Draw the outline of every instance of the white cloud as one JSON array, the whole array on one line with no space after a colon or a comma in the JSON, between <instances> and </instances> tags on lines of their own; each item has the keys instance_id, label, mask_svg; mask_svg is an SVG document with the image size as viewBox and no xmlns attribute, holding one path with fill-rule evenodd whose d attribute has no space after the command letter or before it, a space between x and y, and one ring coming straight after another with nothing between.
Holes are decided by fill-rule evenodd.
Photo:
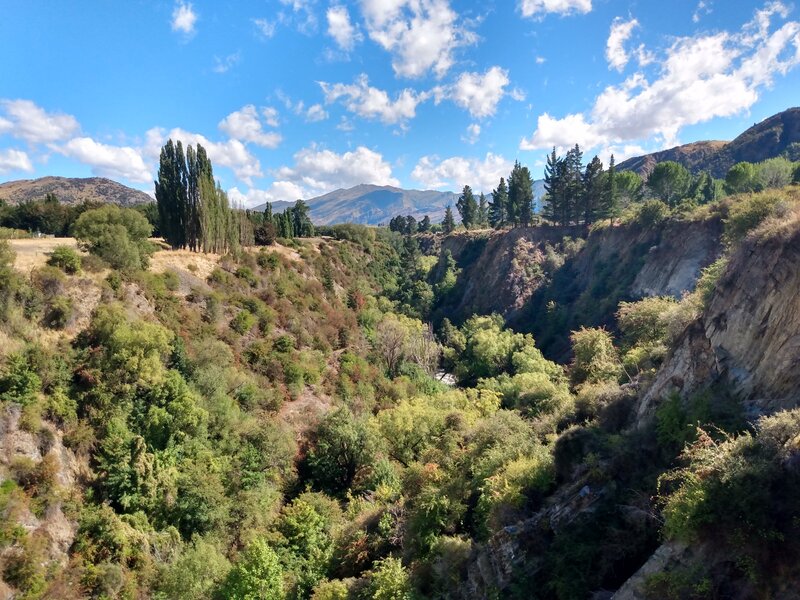
<instances>
[{"instance_id":1,"label":"white cloud","mask_svg":"<svg viewBox=\"0 0 800 600\"><path fill-rule=\"evenodd\" d=\"M574 13L586 14L592 10L592 0L521 0L520 5L520 11L524 17L533 17L541 14L554 13L565 15L576 14Z\"/></svg>"},{"instance_id":2,"label":"white cloud","mask_svg":"<svg viewBox=\"0 0 800 600\"><path fill-rule=\"evenodd\" d=\"M228 140L224 142L213 142L201 134L193 133L177 128L167 131L161 128L152 128L146 132L145 155L156 161L162 147L169 138L176 142L180 140L185 146L201 144L206 150L210 159L215 166L223 166L231 169L237 177L248 185L252 185L252 177L263 177L259 160L248 151L244 143L235 139Z\"/></svg>"},{"instance_id":3,"label":"white cloud","mask_svg":"<svg viewBox=\"0 0 800 600\"><path fill-rule=\"evenodd\" d=\"M191 3L179 2L173 11L172 16L171 27L173 31L180 32L187 36L192 36L195 32L195 25L198 18Z\"/></svg>"},{"instance_id":4,"label":"white cloud","mask_svg":"<svg viewBox=\"0 0 800 600\"><path fill-rule=\"evenodd\" d=\"M469 185L477 192L490 193L497 185L501 177L507 177L513 166L512 162L499 155L487 153L484 159L461 157L457 156L441 160L436 156L425 156L420 159L412 172L411 177L426 187L432 189L439 189L460 190L465 185Z\"/></svg>"},{"instance_id":5,"label":"white cloud","mask_svg":"<svg viewBox=\"0 0 800 600\"><path fill-rule=\"evenodd\" d=\"M775 17L785 18L788 13L784 4L773 2L757 12L754 19L743 26L739 32L721 32L677 39L666 51L657 77L650 81L643 73L632 74L620 84L609 86L602 91L587 114L579 113L557 118L545 113L539 117L537 129L531 137L523 139L520 146L523 150L544 149L554 146L567 146L577 143L589 147L646 139L659 136L664 146L675 145L681 128L717 117L729 117L746 111L757 101L763 88L769 86L776 75L783 75L800 63L800 23L792 21L772 28Z\"/></svg>"},{"instance_id":6,"label":"white cloud","mask_svg":"<svg viewBox=\"0 0 800 600\"><path fill-rule=\"evenodd\" d=\"M370 39L392 54L392 65L396 74L403 77L418 78L432 71L439 78L445 75L454 63L453 54L457 48L474 43L478 38L465 21L457 22L458 14L451 9L448 0L360 0Z\"/></svg>"},{"instance_id":7,"label":"white cloud","mask_svg":"<svg viewBox=\"0 0 800 600\"><path fill-rule=\"evenodd\" d=\"M283 139L279 133L271 131L264 131L257 109L254 105L246 105L241 109L226 116L218 125L219 129L235 140L240 140L253 143L268 148L276 148Z\"/></svg>"},{"instance_id":8,"label":"white cloud","mask_svg":"<svg viewBox=\"0 0 800 600\"><path fill-rule=\"evenodd\" d=\"M470 144L475 144L479 138L481 131L481 126L477 123L471 123L467 128L466 134L460 138L464 141Z\"/></svg>"},{"instance_id":9,"label":"white cloud","mask_svg":"<svg viewBox=\"0 0 800 600\"><path fill-rule=\"evenodd\" d=\"M314 0L280 0L281 4L291 9L292 13L280 12L278 15L278 19L282 25L293 27L305 35L311 35L316 33L318 27L317 18L313 9Z\"/></svg>"},{"instance_id":10,"label":"white cloud","mask_svg":"<svg viewBox=\"0 0 800 600\"><path fill-rule=\"evenodd\" d=\"M214 65L212 69L215 73L222 74L226 73L228 71L240 61L241 57L240 52L236 52L221 59L214 55Z\"/></svg>"},{"instance_id":11,"label":"white cloud","mask_svg":"<svg viewBox=\"0 0 800 600\"><path fill-rule=\"evenodd\" d=\"M475 118L482 118L494 115L498 104L505 94L505 87L509 84L508 71L495 65L482 74L474 72L466 72L461 74L453 85L446 88L438 88L437 93L437 103L443 97L451 99L457 105L467 110ZM519 97L521 93L516 89L515 96Z\"/></svg>"},{"instance_id":12,"label":"white cloud","mask_svg":"<svg viewBox=\"0 0 800 600\"><path fill-rule=\"evenodd\" d=\"M418 93L411 89L407 88L401 91L394 100L390 100L389 95L385 91L369 86L368 76L363 74L352 84L318 82L325 95L325 101L329 104L341 99L348 111L368 119L377 119L387 124L397 124L411 119L415 116L417 105L427 99L428 95L424 93Z\"/></svg>"},{"instance_id":13,"label":"white cloud","mask_svg":"<svg viewBox=\"0 0 800 600\"><path fill-rule=\"evenodd\" d=\"M341 5L330 7L326 13L328 24L328 33L336 42L340 49L346 52L352 51L356 43L361 41L362 37L360 33L357 29L351 22L349 13L346 7Z\"/></svg>"},{"instance_id":14,"label":"white cloud","mask_svg":"<svg viewBox=\"0 0 800 600\"><path fill-rule=\"evenodd\" d=\"M0 173L5 173L13 171L19 171L32 172L34 169L31 161L26 152L14 149L0 150Z\"/></svg>"},{"instance_id":15,"label":"white cloud","mask_svg":"<svg viewBox=\"0 0 800 600\"><path fill-rule=\"evenodd\" d=\"M711 13L712 11L712 4L711 0L706 1L700 0L698 4L692 17L692 21L698 24L702 17Z\"/></svg>"},{"instance_id":16,"label":"white cloud","mask_svg":"<svg viewBox=\"0 0 800 600\"><path fill-rule=\"evenodd\" d=\"M273 37L275 33L277 24L273 21L269 21L263 18L252 19L253 24L255 25L258 32L263 38L268 39Z\"/></svg>"},{"instance_id":17,"label":"white cloud","mask_svg":"<svg viewBox=\"0 0 800 600\"><path fill-rule=\"evenodd\" d=\"M51 143L66 139L77 133L80 128L78 121L73 116L60 113L49 113L29 100L0 100L0 105L6 113L7 119L0 119L0 131L8 132L13 136L33 144L38 143Z\"/></svg>"},{"instance_id":18,"label":"white cloud","mask_svg":"<svg viewBox=\"0 0 800 600\"><path fill-rule=\"evenodd\" d=\"M264 119L265 124L271 127L279 127L279 114L277 110L273 107L263 107L261 112Z\"/></svg>"},{"instance_id":19,"label":"white cloud","mask_svg":"<svg viewBox=\"0 0 800 600\"><path fill-rule=\"evenodd\" d=\"M115 178L119 177L132 181L142 183L152 182L153 174L150 168L145 163L140 150L130 147L111 146L96 141L88 137L77 137L56 148L57 151L90 166L94 175Z\"/></svg>"},{"instance_id":20,"label":"white cloud","mask_svg":"<svg viewBox=\"0 0 800 600\"><path fill-rule=\"evenodd\" d=\"M318 122L327 119L329 115L328 114L321 104L314 104L307 109L305 117L308 122Z\"/></svg>"},{"instance_id":21,"label":"white cloud","mask_svg":"<svg viewBox=\"0 0 800 600\"><path fill-rule=\"evenodd\" d=\"M547 59L546 58L541 56L537 56L536 58L535 56L535 62L537 65L541 65L545 63Z\"/></svg>"},{"instance_id":22,"label":"white cloud","mask_svg":"<svg viewBox=\"0 0 800 600\"><path fill-rule=\"evenodd\" d=\"M639 24L637 19L632 19L625 21L621 18L617 16L612 23L607 43L605 55L610 67L621 73L629 60L629 55L625 48L625 42L631 37L634 28L638 27Z\"/></svg>"},{"instance_id":23,"label":"white cloud","mask_svg":"<svg viewBox=\"0 0 800 600\"><path fill-rule=\"evenodd\" d=\"M303 190L297 197L307 198L323 194L339 188L347 188L363 183L399 186L399 181L392 176L391 165L385 161L381 154L360 145L355 150L339 154L313 145L294 154L294 166L280 168L274 173L276 180L286 186L291 183L297 186L296 190Z\"/></svg>"}]
</instances>

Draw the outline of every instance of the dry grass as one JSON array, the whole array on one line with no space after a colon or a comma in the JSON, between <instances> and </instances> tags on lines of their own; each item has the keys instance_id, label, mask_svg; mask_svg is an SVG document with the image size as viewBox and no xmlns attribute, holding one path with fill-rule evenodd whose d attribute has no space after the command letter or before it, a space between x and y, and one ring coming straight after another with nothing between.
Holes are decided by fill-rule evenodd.
<instances>
[{"instance_id":1,"label":"dry grass","mask_svg":"<svg viewBox=\"0 0 800 600\"><path fill-rule=\"evenodd\" d=\"M16 254L15 268L20 271L28 274L32 269L44 266L51 252L58 246L69 246L77 249L77 241L73 238L39 238L37 239L14 239L8 240L12 249Z\"/></svg>"}]
</instances>

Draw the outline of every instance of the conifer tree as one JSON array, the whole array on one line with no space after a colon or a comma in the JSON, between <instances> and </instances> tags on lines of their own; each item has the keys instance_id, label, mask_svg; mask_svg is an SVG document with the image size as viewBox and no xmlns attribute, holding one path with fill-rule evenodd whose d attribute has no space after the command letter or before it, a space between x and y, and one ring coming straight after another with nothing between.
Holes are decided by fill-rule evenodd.
<instances>
[{"instance_id":1,"label":"conifer tree","mask_svg":"<svg viewBox=\"0 0 800 600\"><path fill-rule=\"evenodd\" d=\"M582 182L583 193L579 202L579 212L585 224L591 224L597 219L603 202L603 197L605 193L604 186L604 176L603 166L598 156L594 156L584 171Z\"/></svg>"},{"instance_id":2,"label":"conifer tree","mask_svg":"<svg viewBox=\"0 0 800 600\"><path fill-rule=\"evenodd\" d=\"M533 206L533 198L532 179L529 169L523 166L517 161L512 170L509 180L508 204L509 208L508 212L510 221L515 225L529 226L532 220Z\"/></svg>"},{"instance_id":3,"label":"conifer tree","mask_svg":"<svg viewBox=\"0 0 800 600\"><path fill-rule=\"evenodd\" d=\"M477 222L479 227L484 228L488 226L488 207L486 198L483 192L481 192L479 197L478 206Z\"/></svg>"},{"instance_id":4,"label":"conifer tree","mask_svg":"<svg viewBox=\"0 0 800 600\"><path fill-rule=\"evenodd\" d=\"M443 233L447 234L454 232L456 225L450 204L446 208L445 215L444 219L442 223Z\"/></svg>"},{"instance_id":5,"label":"conifer tree","mask_svg":"<svg viewBox=\"0 0 800 600\"><path fill-rule=\"evenodd\" d=\"M563 210L565 221L563 224L568 224L573 221L577 223L581 216L580 204L584 194L584 172L582 162L582 151L577 143L574 148L567 152L565 160L564 205Z\"/></svg>"},{"instance_id":6,"label":"conifer tree","mask_svg":"<svg viewBox=\"0 0 800 600\"><path fill-rule=\"evenodd\" d=\"M562 182L559 177L559 164L560 160L556 152L556 148L553 147L552 153L547 156L544 174L544 181L545 197L542 210L544 217L554 222L559 222L560 212L559 200L561 196L560 187Z\"/></svg>"},{"instance_id":7,"label":"conifer tree","mask_svg":"<svg viewBox=\"0 0 800 600\"><path fill-rule=\"evenodd\" d=\"M501 228L507 224L507 216L506 212L508 201L508 191L505 179L501 177L498 187L492 193L492 200L489 205L488 215L489 223L496 229Z\"/></svg>"},{"instance_id":8,"label":"conifer tree","mask_svg":"<svg viewBox=\"0 0 800 600\"><path fill-rule=\"evenodd\" d=\"M598 218L606 218L610 219L612 226L614 218L618 212L618 202L617 177L615 159L613 153L610 158L609 166L604 179L604 187L602 197L602 201L598 211Z\"/></svg>"},{"instance_id":9,"label":"conifer tree","mask_svg":"<svg viewBox=\"0 0 800 600\"><path fill-rule=\"evenodd\" d=\"M463 224L466 229L470 229L477 224L478 212L478 206L470 186L465 185L461 195L458 200L456 206L461 218Z\"/></svg>"}]
</instances>

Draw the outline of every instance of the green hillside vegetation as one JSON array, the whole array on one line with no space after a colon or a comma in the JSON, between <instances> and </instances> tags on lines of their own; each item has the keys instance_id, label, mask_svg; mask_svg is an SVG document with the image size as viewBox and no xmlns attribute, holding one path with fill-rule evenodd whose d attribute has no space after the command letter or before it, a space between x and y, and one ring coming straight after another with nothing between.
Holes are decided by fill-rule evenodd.
<instances>
[{"instance_id":1,"label":"green hillside vegetation","mask_svg":"<svg viewBox=\"0 0 800 600\"><path fill-rule=\"evenodd\" d=\"M431 321L458 287L462 268L447 251L424 256L416 236L349 224L315 232L300 206L281 214L253 217L226 204L199 147L177 160L179 145L162 153L162 167L200 163L197 196L184 203L184 187L160 177L156 222L170 247L218 250L218 262L206 278L176 267L159 274L147 268L155 249L148 214L123 207L87 208L70 226L88 257L62 247L29 276L14 271L11 244L0 240L0 399L4 420L35 441L35 450L0 466L0 568L3 580L24 598L396 599L469 597L467 582L479 554L541 514L505 589L484 590L487 596L514 598L587 598L597 590L616 589L641 566L664 538L714 543L735 558L725 576L744 578L756 589L797 556L796 527L797 476L792 463L800 422L791 411L750 424L727 388L662 403L654 420L637 424L633 405L688 324L701 314L727 264L724 257L704 271L695 292L685 296L619 300L610 286L582 305L584 323L609 310L610 327L575 326L555 309L548 318L570 342L570 360L560 365L543 356L533 335L514 330L497 314ZM776 220L798 208L798 188L785 185L784 163L755 169L764 189L720 198L637 201L615 219L644 229L714 215L723 220L728 253L749 236L766 235ZM718 584L719 573L693 572L649 581L652 598L691 597ZM60 512L71 527L63 556L42 529L21 526L27 514L44 523ZM566 241L554 249L548 277L559 287L559 273L582 245ZM571 497L586 497L592 508L566 516L548 512ZM511 197L528 202L526 176L518 164L510 179ZM585 205L567 220L593 221ZM91 311L82 305L90 288L98 293ZM440 381L440 368L454 376L455 386ZM520 226L533 219L517 205ZM764 173L780 172L767 185Z\"/></svg>"}]
</instances>

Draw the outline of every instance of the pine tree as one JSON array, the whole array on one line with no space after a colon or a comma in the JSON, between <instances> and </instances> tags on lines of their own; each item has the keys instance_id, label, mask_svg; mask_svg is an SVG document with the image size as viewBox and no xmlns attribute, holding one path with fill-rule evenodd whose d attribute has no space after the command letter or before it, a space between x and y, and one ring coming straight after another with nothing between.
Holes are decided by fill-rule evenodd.
<instances>
[{"instance_id":1,"label":"pine tree","mask_svg":"<svg viewBox=\"0 0 800 600\"><path fill-rule=\"evenodd\" d=\"M450 204L446 208L445 215L444 219L442 223L443 233L447 234L454 232L456 225Z\"/></svg>"},{"instance_id":2,"label":"pine tree","mask_svg":"<svg viewBox=\"0 0 800 600\"><path fill-rule=\"evenodd\" d=\"M573 221L577 223L581 216L580 205L584 192L583 179L582 151L577 143L574 148L567 152L565 160L565 169L564 200L563 212L565 219L565 225Z\"/></svg>"},{"instance_id":3,"label":"pine tree","mask_svg":"<svg viewBox=\"0 0 800 600\"><path fill-rule=\"evenodd\" d=\"M477 219L479 228L484 228L488 226L488 208L487 201L483 192L482 191L479 197Z\"/></svg>"},{"instance_id":4,"label":"pine tree","mask_svg":"<svg viewBox=\"0 0 800 600\"><path fill-rule=\"evenodd\" d=\"M618 212L618 204L617 175L614 155L612 154L610 158L609 166L604 179L604 185L601 203L597 215L598 219L606 218L610 219L611 224L613 225L613 221Z\"/></svg>"},{"instance_id":5,"label":"pine tree","mask_svg":"<svg viewBox=\"0 0 800 600\"><path fill-rule=\"evenodd\" d=\"M524 226L529 226L532 220L533 212L533 199L532 178L529 169L523 166L517 161L514 166L511 174L509 178L509 190L508 194L509 218L514 225L520 224Z\"/></svg>"},{"instance_id":6,"label":"pine tree","mask_svg":"<svg viewBox=\"0 0 800 600\"><path fill-rule=\"evenodd\" d=\"M594 156L584 171L582 183L583 192L579 205L581 215L585 224L591 224L597 219L599 211L601 207L604 194L604 172L602 163L598 156Z\"/></svg>"},{"instance_id":7,"label":"pine tree","mask_svg":"<svg viewBox=\"0 0 800 600\"><path fill-rule=\"evenodd\" d=\"M465 185L461 195L458 200L456 206L461 218L463 224L466 229L470 229L477 224L478 212L478 206L470 186Z\"/></svg>"},{"instance_id":8,"label":"pine tree","mask_svg":"<svg viewBox=\"0 0 800 600\"><path fill-rule=\"evenodd\" d=\"M552 153L547 156L544 174L544 181L545 197L542 210L544 217L553 222L558 222L561 208L559 204L559 200L562 196L560 187L562 182L559 176L559 164L560 160L557 155L555 147L553 147Z\"/></svg>"},{"instance_id":9,"label":"pine tree","mask_svg":"<svg viewBox=\"0 0 800 600\"><path fill-rule=\"evenodd\" d=\"M429 216L425 215L419 224L418 230L421 232L426 232L430 230L431 226L431 220Z\"/></svg>"},{"instance_id":10,"label":"pine tree","mask_svg":"<svg viewBox=\"0 0 800 600\"><path fill-rule=\"evenodd\" d=\"M497 229L501 228L507 224L507 219L506 210L508 202L508 191L505 179L501 177L498 187L492 193L492 200L489 205L488 219L491 226Z\"/></svg>"}]
</instances>

